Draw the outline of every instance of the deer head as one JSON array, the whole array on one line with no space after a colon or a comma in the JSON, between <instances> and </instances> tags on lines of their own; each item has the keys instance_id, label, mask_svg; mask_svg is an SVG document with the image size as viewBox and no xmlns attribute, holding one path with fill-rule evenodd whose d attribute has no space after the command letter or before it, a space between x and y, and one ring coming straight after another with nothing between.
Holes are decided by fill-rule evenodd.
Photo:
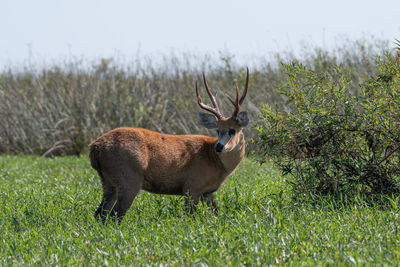
<instances>
[{"instance_id":1,"label":"deer head","mask_svg":"<svg viewBox=\"0 0 400 267\"><path fill-rule=\"evenodd\" d=\"M199 107L213 114L205 113L199 113L199 123L209 129L216 129L218 134L218 139L215 146L215 149L217 153L229 152L235 149L243 135L242 134L242 128L248 125L249 120L246 111L240 111L241 106L246 96L248 88L249 78L249 71L247 67L246 83L243 93L239 99L239 88L236 83L236 100L234 101L227 95L228 99L234 105L234 113L229 117L222 116L217 104L215 96L211 92L203 72L203 80L207 93L210 97L213 108L203 103L198 92L197 81L196 82L196 93Z\"/></svg>"}]
</instances>

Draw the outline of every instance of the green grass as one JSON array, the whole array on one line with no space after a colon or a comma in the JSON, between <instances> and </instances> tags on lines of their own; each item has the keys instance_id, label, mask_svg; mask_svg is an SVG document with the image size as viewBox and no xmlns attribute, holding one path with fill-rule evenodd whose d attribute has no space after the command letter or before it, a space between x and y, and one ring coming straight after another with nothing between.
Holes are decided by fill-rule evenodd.
<instances>
[{"instance_id":1,"label":"green grass","mask_svg":"<svg viewBox=\"0 0 400 267\"><path fill-rule=\"evenodd\" d=\"M324 204L314 206L307 203L296 203L290 200L287 184L269 164L260 165L254 160L246 159L237 171L216 194L220 209L218 217L205 207L201 207L195 216L185 213L182 197L157 195L141 192L121 224L108 223L104 225L94 220L93 213L100 201L101 185L96 173L92 170L86 157L67 157L48 159L31 156L0 156L0 265L41 265L45 266L62 265L160 265L259 265L271 264L276 265L347 264L381 264L398 265L400 261L400 249L399 212L397 208L385 209L368 206L362 203L339 208L328 201Z\"/></svg>"}]
</instances>

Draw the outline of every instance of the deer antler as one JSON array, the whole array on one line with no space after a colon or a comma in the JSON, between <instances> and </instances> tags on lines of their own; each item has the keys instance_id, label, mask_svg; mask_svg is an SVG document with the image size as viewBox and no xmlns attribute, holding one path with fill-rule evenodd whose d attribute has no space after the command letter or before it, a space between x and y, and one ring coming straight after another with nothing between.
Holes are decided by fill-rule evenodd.
<instances>
[{"instance_id":1,"label":"deer antler","mask_svg":"<svg viewBox=\"0 0 400 267\"><path fill-rule=\"evenodd\" d=\"M205 75L203 72L203 81L207 92L209 96L214 107L215 108L212 108L209 106L202 103L198 90L197 81L196 82L196 93L198 101L199 106L203 109L208 111L212 113L219 119L223 118L222 117L222 116L217 105L215 97L212 94L209 89L208 84L205 77Z\"/></svg>"},{"instance_id":2,"label":"deer antler","mask_svg":"<svg viewBox=\"0 0 400 267\"><path fill-rule=\"evenodd\" d=\"M232 104L234 105L235 109L233 113L232 117L237 118L238 114L239 114L240 108L247 94L248 89L249 77L249 69L247 68L246 84L245 87L244 91L242 95L239 100L239 89L237 84L235 84L236 88L236 101L234 101L227 95L226 95Z\"/></svg>"}]
</instances>

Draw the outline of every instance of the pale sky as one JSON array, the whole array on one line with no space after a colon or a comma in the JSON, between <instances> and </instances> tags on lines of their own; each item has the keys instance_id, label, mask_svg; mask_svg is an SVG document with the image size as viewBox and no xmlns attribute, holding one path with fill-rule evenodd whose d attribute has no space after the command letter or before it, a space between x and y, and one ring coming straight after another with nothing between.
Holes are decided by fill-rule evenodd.
<instances>
[{"instance_id":1,"label":"pale sky","mask_svg":"<svg viewBox=\"0 0 400 267\"><path fill-rule=\"evenodd\" d=\"M381 0L377 1L363 0L336 0L332 1L314 0L293 1L229 0L204 0L200 1L182 0L142 0L138 1L110 0L0 0L0 67L6 66L11 63L24 63L29 58L34 62L66 58L70 56L90 58L112 57L117 54L131 59L138 53L142 55L152 55L174 51L188 51L202 53L214 53L227 50L238 56L254 56L286 50L298 50L302 42L329 48L334 46L343 35L355 39L370 35L391 41L400 38L400 0Z\"/></svg>"}]
</instances>

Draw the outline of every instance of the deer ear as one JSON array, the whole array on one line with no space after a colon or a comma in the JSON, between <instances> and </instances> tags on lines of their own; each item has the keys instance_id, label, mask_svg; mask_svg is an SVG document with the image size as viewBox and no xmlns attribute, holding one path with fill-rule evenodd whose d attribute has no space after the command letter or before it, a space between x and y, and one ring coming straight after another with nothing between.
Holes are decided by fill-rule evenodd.
<instances>
[{"instance_id":1,"label":"deer ear","mask_svg":"<svg viewBox=\"0 0 400 267\"><path fill-rule=\"evenodd\" d=\"M239 124L243 127L247 126L249 122L248 116L246 111L245 111L238 113L238 120Z\"/></svg>"},{"instance_id":2,"label":"deer ear","mask_svg":"<svg viewBox=\"0 0 400 267\"><path fill-rule=\"evenodd\" d=\"M200 113L199 111L198 115L199 121L201 125L209 129L216 129L217 127L217 123L216 125L217 120L215 116L211 114L205 113Z\"/></svg>"}]
</instances>

